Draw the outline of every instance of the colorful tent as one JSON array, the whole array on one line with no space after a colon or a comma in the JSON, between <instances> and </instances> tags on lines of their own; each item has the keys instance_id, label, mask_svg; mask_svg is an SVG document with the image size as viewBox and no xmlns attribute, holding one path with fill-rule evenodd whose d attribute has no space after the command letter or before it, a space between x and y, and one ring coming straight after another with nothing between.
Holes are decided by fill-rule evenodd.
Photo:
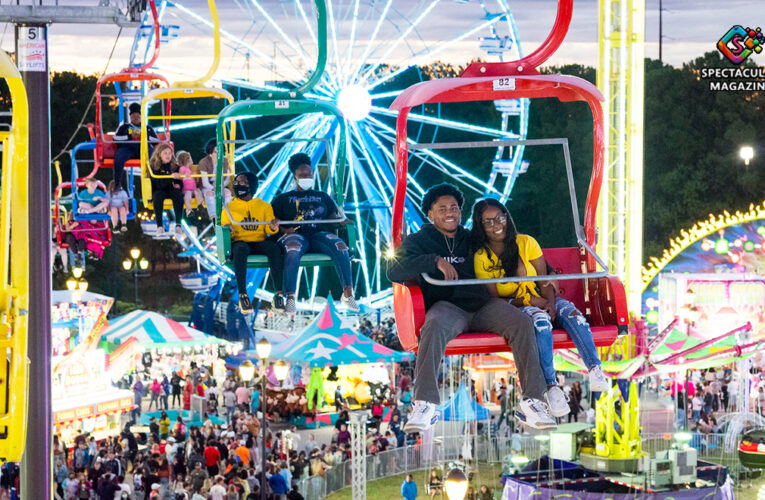
<instances>
[{"instance_id":1,"label":"colorful tent","mask_svg":"<svg viewBox=\"0 0 765 500\"><path fill-rule=\"evenodd\" d=\"M462 382L451 398L439 406L440 418L445 421L465 421L488 420L490 417L490 411L481 405L472 398L464 383Z\"/></svg>"},{"instance_id":2,"label":"colorful tent","mask_svg":"<svg viewBox=\"0 0 765 500\"><path fill-rule=\"evenodd\" d=\"M354 330L350 320L343 319L339 314L331 298L322 312L299 334L274 347L271 358L307 363L312 367L337 366L358 363L397 362L413 359L412 353L396 351L377 343Z\"/></svg>"},{"instance_id":3,"label":"colorful tent","mask_svg":"<svg viewBox=\"0 0 765 500\"><path fill-rule=\"evenodd\" d=\"M226 341L179 323L154 312L137 310L110 321L109 327L101 337L103 341L113 345L119 345L131 338L135 338L139 344L145 347L161 348L186 347L214 344L226 344Z\"/></svg>"}]
</instances>

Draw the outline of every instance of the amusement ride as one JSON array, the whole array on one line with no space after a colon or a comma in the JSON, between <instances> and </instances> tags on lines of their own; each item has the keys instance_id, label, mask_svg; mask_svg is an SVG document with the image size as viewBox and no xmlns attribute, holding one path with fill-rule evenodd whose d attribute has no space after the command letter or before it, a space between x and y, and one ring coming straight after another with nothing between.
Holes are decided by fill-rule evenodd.
<instances>
[{"instance_id":1,"label":"amusement ride","mask_svg":"<svg viewBox=\"0 0 765 500\"><path fill-rule=\"evenodd\" d=\"M560 431L575 451L531 464L521 474L508 475L521 491L561 484L570 462L587 484L599 483L600 492L616 484L628 491L655 492L659 488L697 483L716 493L723 484L726 467L696 461L696 456L681 445L652 457L641 445L639 381L650 375L686 370L712 361L738 362L740 371L761 343L747 336L753 329L750 321L730 325L723 335L696 343L688 313L695 305L687 303L683 319L688 324L686 339L673 332L681 320L647 322L663 329L649 341L648 329L639 316L652 308L646 300L640 312L640 152L618 144L635 144L642 136L628 125L642 120L634 107L642 82L642 26L601 16L601 50L621 44L623 51L605 50L600 67L612 68L599 87L572 75L549 74L538 70L559 48L568 32L574 0L559 0L553 28L539 48L525 56L514 18L506 0L465 2L465 26L453 39L433 44L422 34L439 0L394 6L393 2L314 2L311 10L300 0L283 4L278 16L257 0L236 4L253 28L236 35L221 24L215 0L207 0L207 13L180 1L150 0L134 37L129 66L98 78L95 95L95 122L89 125L90 140L72 147L70 181L59 175L50 214L58 248L71 247L71 234L87 232L88 242L106 252L114 237L106 213L81 213L79 190L104 169L113 169L115 183L122 183L120 168L124 164L129 220L139 220L145 234L155 239L175 239L180 256L194 259L199 272L180 277L184 286L220 302L226 294L236 297L231 266L231 228L220 223L227 208L227 185L234 173L251 172L259 181L255 195L267 201L292 186L288 158L299 151L308 154L315 166L316 185L340 207L341 219L321 223L353 222L338 232L349 247L353 260L353 286L364 314L392 311L403 350L416 352L426 309L417 283L392 283L385 279L385 260L399 247L405 235L417 231L427 219L418 207L430 182L447 178L473 197L492 197L506 204L520 175L533 166L523 159L531 146L561 148L564 163L559 178L566 178L576 242L571 247L543 249L545 259L560 285L560 294L586 314L606 371L616 383L596 404L596 424L593 432L579 426ZM4 461L19 461L25 446L27 390L26 332L28 277L20 266L9 265L27 259L26 147L28 139L26 94L18 71L6 54L0 54L2 75L10 88L13 117L8 131L0 131L3 151L2 196L0 197L0 267L3 276L2 324L7 355L0 384L6 402L0 415L0 456ZM215 185L213 218L200 228L188 220L153 220L152 179L170 177L155 173L150 166L151 150L157 143L189 144L189 137L216 139L215 173L193 173ZM592 117L594 155L586 201L580 218L567 138L528 139L528 115L535 98L587 103ZM169 20L212 37L212 62L203 77L173 82L163 75L193 72L169 65L160 54L160 46L187 35ZM306 254L301 261L298 311L307 318L332 309L317 298L327 296L327 254ZM475 369L484 355L509 355L505 339L486 332L465 332L449 343L445 354L462 356ZM123 162L106 115L114 109L118 123L128 122L132 103L140 104L140 138L121 141L136 152ZM479 37L482 60L471 62L458 76L451 67L433 64L440 54ZM269 262L262 256L249 256L248 295L269 303L274 297L266 287ZM494 107L500 125L488 126L452 119L462 103L487 101ZM553 332L558 361L582 370L574 344L563 329ZM542 280L548 276L442 281L423 274L422 280L438 287ZM488 149L488 166L460 164L460 150ZM631 1L601 0L601 10L620 7L622 15L642 17ZM221 66L240 65L246 74L241 79L217 75ZM274 38L274 56L260 49L264 36ZM665 481L666 468L693 467ZM610 35L632 31L640 35L620 42ZM466 373L448 360L445 366L462 380ZM359 32L359 21L374 21L371 33ZM250 80L251 74L272 75L260 86ZM659 350L672 342L684 341L675 353ZM288 33L282 18L301 21ZM727 336L744 339L734 345L724 343ZM246 320L254 333L257 313ZM155 144L147 134L150 126L157 132ZM629 80L628 96L619 84Z\"/></svg>"}]
</instances>

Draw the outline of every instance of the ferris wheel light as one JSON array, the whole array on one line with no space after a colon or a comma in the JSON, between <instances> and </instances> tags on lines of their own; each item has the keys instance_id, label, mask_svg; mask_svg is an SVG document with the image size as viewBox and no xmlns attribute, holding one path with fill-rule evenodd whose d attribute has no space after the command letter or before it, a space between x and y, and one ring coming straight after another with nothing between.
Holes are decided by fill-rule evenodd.
<instances>
[{"instance_id":1,"label":"ferris wheel light","mask_svg":"<svg viewBox=\"0 0 765 500\"><path fill-rule=\"evenodd\" d=\"M362 85L354 84L342 89L337 96L337 105L345 118L352 121L357 121L362 120L368 116L372 106L371 97L367 90Z\"/></svg>"}]
</instances>

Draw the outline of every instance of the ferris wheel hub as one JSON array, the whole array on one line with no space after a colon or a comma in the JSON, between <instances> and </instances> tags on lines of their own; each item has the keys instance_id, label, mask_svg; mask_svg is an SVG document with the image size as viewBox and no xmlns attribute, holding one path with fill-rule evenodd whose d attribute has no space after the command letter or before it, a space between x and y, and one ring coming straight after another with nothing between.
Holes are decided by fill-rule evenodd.
<instances>
[{"instance_id":1,"label":"ferris wheel hub","mask_svg":"<svg viewBox=\"0 0 765 500\"><path fill-rule=\"evenodd\" d=\"M369 114L371 110L372 104L371 96L364 86L357 84L353 84L341 89L337 95L336 100L337 106L340 110L345 118L352 121L359 121L365 119Z\"/></svg>"}]
</instances>

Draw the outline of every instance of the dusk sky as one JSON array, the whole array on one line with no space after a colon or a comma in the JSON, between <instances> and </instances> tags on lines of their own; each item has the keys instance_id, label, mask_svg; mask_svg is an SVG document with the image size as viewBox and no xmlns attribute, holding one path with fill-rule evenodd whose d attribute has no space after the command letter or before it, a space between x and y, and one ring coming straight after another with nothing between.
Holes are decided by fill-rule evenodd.
<instances>
[{"instance_id":1,"label":"dusk sky","mask_svg":"<svg viewBox=\"0 0 765 500\"><path fill-rule=\"evenodd\" d=\"M761 2L747 1L690 0L664 0L664 60L670 64L679 65L715 48L716 41L733 25L753 22L765 26L765 9ZM276 51L276 66L285 77L288 59L293 64L302 59L256 8L257 3L280 26L286 36L308 54L316 53L302 19L297 16L294 2L283 0L218 0L222 27L236 38L244 39L249 46L270 56ZM403 43L390 52L384 61L399 65L420 55L415 62L424 63L434 59L461 64L474 57L486 57L478 46L478 37L488 35L488 29L482 29L431 57L426 51L434 51L450 40L484 23L478 1L441 0L421 21ZM105 66L119 28L112 26L54 25L51 29L50 62L54 71L75 69L84 73L115 71L127 65L135 29L123 29L109 67ZM171 74L174 68L185 68L192 76L207 66L212 49L209 29L201 30L191 24L192 16L171 7L162 22L181 25L179 38L163 45L158 66ZM597 0L576 0L571 28L565 42L550 63L555 64L574 62L595 66L597 54ZM526 54L533 49L546 37L554 19L556 2L552 0L509 0ZM395 38L396 30L403 31L432 1L394 0L371 52L373 61L379 60ZM352 59L361 58L385 2L380 0L361 0ZM658 57L658 0L646 0L646 57ZM218 76L247 77L247 68L243 51L236 54L224 40L223 59ZM265 58L251 57L249 77L255 81L276 77ZM340 63L345 65L346 48L352 27L350 19L336 19L336 30L340 48ZM209 18L204 0L188 0L181 4L204 19ZM0 45L6 50L13 50L13 28L4 24ZM352 0L334 0L335 13L350 12L354 4ZM300 0L312 24L313 1ZM489 10L496 11L496 1L486 0ZM764 55L753 56L755 62L765 63ZM330 45L330 65L334 56ZM96 4L79 0L78 4ZM501 34L508 31L499 25Z\"/></svg>"}]
</instances>

